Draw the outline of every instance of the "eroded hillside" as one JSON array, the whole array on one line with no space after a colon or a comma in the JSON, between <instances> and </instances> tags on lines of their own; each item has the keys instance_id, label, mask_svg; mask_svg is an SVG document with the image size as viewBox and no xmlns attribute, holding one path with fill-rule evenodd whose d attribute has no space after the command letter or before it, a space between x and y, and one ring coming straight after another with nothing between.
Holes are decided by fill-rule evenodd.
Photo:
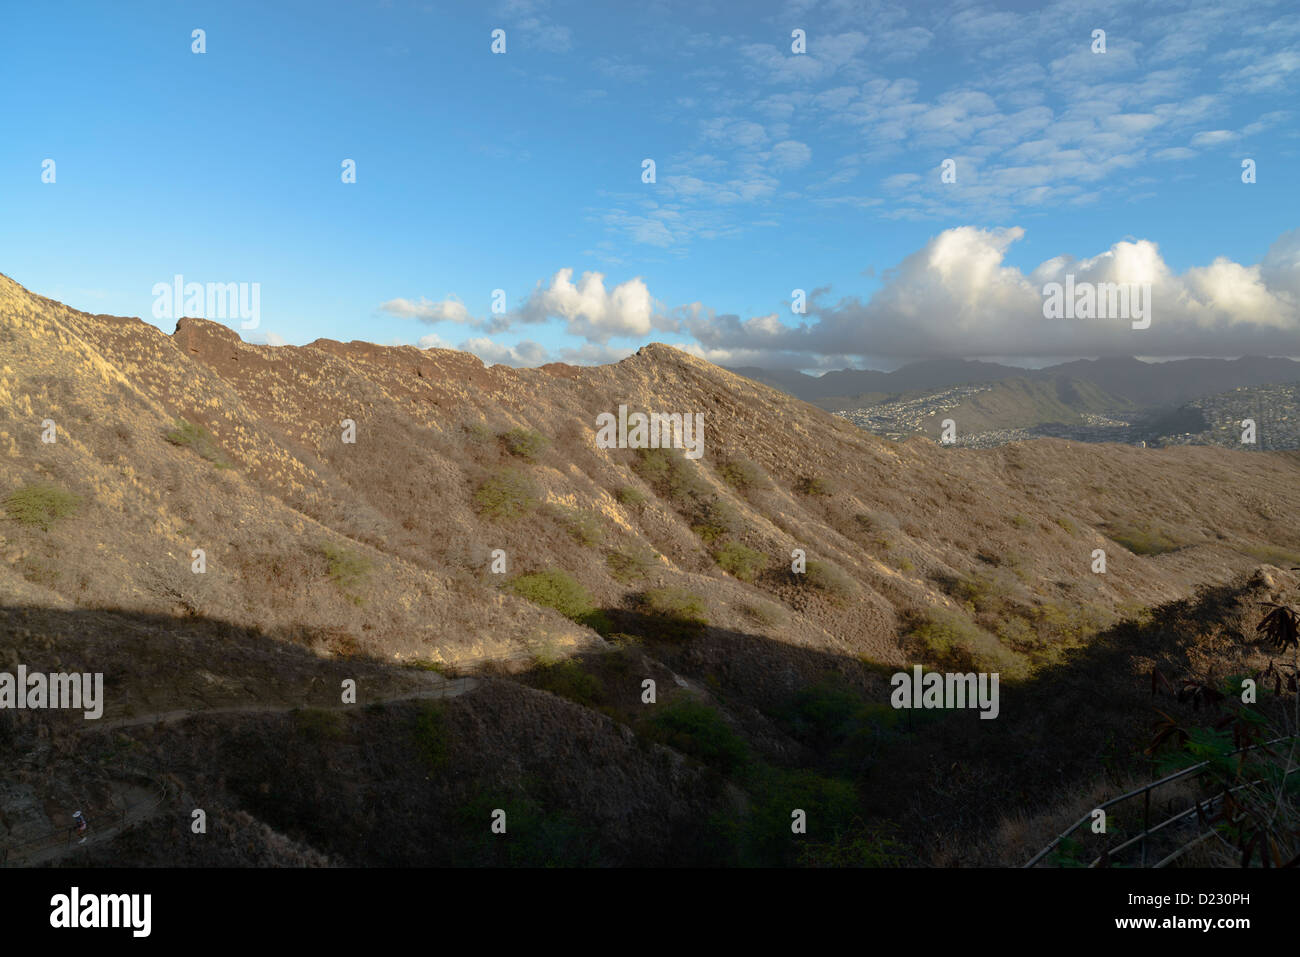
<instances>
[{"instance_id":1,"label":"eroded hillside","mask_svg":"<svg viewBox=\"0 0 1300 957\"><path fill-rule=\"evenodd\" d=\"M489 368L467 353L320 340L305 347L247 345L227 326L183 318L172 336L136 319L83 314L0 278L0 492L6 495L0 563L6 635L0 668L71 661L105 661L109 718L247 702L286 705L326 699L342 668L366 664L371 700L400 698L417 665L468 674L501 661L566 701L499 676L445 706L461 760L475 734L501 758L508 734L549 727L547 748L584 789L564 728L588 726L594 754L631 777L582 806L607 816L643 782L670 824L660 838L699 843L702 819L745 803L732 785L707 788L694 764L663 779L656 761L680 762L680 728L658 729L649 758L628 744L644 677L722 707L723 723L774 767L816 752L780 721L781 706L832 673L883 703L883 675L910 662L984 668L1026 682L1128 614L1249 573L1261 563L1300 564L1298 456L1199 448L1154 450L1042 440L983 451L942 448L928 440L887 443L817 408L666 346L652 344L620 363L597 367ZM595 419L619 409L704 415L704 455L696 462L671 451L598 448ZM190 768L183 792L217 772L192 768L198 744L153 744L153 761ZM247 781L221 799L286 828L294 815L270 808ZM33 778L9 795L31 830L42 819ZM346 730L325 722L310 734L364 742L371 733L352 719ZM648 846L610 838L605 860L644 859ZM611 652L592 673L563 670L567 655ZM130 656L106 650L124 634L148 635ZM513 787L538 772L506 763ZM325 856L355 861L359 849L332 847ZM293 721L226 714L224 722ZM806 572L791 573L794 552L806 555ZM1094 573L1095 550L1105 550L1106 572ZM262 775L279 759L258 752Z\"/></svg>"}]
</instances>

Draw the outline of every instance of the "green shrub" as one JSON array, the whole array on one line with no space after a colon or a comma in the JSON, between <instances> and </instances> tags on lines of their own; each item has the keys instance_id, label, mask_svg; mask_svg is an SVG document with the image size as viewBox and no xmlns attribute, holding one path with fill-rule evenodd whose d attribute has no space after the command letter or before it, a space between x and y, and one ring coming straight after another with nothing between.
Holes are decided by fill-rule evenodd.
<instances>
[{"instance_id":1,"label":"green shrub","mask_svg":"<svg viewBox=\"0 0 1300 957\"><path fill-rule=\"evenodd\" d=\"M487 478L474 493L474 502L479 514L495 521L507 521L517 519L536 507L539 493L536 485L526 474L514 469L502 469Z\"/></svg>"},{"instance_id":2,"label":"green shrub","mask_svg":"<svg viewBox=\"0 0 1300 957\"><path fill-rule=\"evenodd\" d=\"M577 660L569 658L539 667L533 675L538 687L587 707L593 707L604 700L604 684L598 676L586 672Z\"/></svg>"},{"instance_id":3,"label":"green shrub","mask_svg":"<svg viewBox=\"0 0 1300 957\"><path fill-rule=\"evenodd\" d=\"M648 548L634 547L614 551L605 556L611 575L618 581L625 584L646 577L652 568L658 564L655 553Z\"/></svg>"},{"instance_id":4,"label":"green shrub","mask_svg":"<svg viewBox=\"0 0 1300 957\"><path fill-rule=\"evenodd\" d=\"M318 708L302 708L291 713L295 729L298 733L319 742L341 740L344 735L342 715L337 712Z\"/></svg>"},{"instance_id":5,"label":"green shrub","mask_svg":"<svg viewBox=\"0 0 1300 957\"><path fill-rule=\"evenodd\" d=\"M709 624L704 600L699 596L683 588L669 586L647 590L640 598L639 605L644 614L662 620L664 636L677 638L693 636Z\"/></svg>"},{"instance_id":6,"label":"green shrub","mask_svg":"<svg viewBox=\"0 0 1300 957\"><path fill-rule=\"evenodd\" d=\"M824 594L835 601L842 601L851 595L853 590L852 581L849 576L836 566L828 562L809 560L805 572L801 577L804 584Z\"/></svg>"},{"instance_id":7,"label":"green shrub","mask_svg":"<svg viewBox=\"0 0 1300 957\"><path fill-rule=\"evenodd\" d=\"M786 617L784 609L769 602L753 602L741 606L741 612L757 622L768 627L776 625L784 621Z\"/></svg>"},{"instance_id":8,"label":"green shrub","mask_svg":"<svg viewBox=\"0 0 1300 957\"><path fill-rule=\"evenodd\" d=\"M769 563L768 556L764 553L750 548L738 542L728 542L715 552L714 556L718 565L739 580L748 582L753 580Z\"/></svg>"},{"instance_id":9,"label":"green shrub","mask_svg":"<svg viewBox=\"0 0 1300 957\"><path fill-rule=\"evenodd\" d=\"M369 557L362 553L347 547L324 542L317 546L319 552L327 560L329 577L354 604L361 604L363 600L359 593L367 584L373 565Z\"/></svg>"},{"instance_id":10,"label":"green shrub","mask_svg":"<svg viewBox=\"0 0 1300 957\"><path fill-rule=\"evenodd\" d=\"M757 465L748 459L736 458L723 463L718 469L719 476L728 484L739 491L743 492L758 488L766 487L767 483L764 473Z\"/></svg>"},{"instance_id":11,"label":"green shrub","mask_svg":"<svg viewBox=\"0 0 1300 957\"><path fill-rule=\"evenodd\" d=\"M1029 526L1030 523L1028 519L1022 515L1016 514L1011 517L1010 521L1012 525L1019 529L1023 529Z\"/></svg>"},{"instance_id":12,"label":"green shrub","mask_svg":"<svg viewBox=\"0 0 1300 957\"><path fill-rule=\"evenodd\" d=\"M598 516L590 511L567 508L558 508L557 512L567 531L575 541L584 546L593 547L601 543L603 536L603 530Z\"/></svg>"},{"instance_id":13,"label":"green shrub","mask_svg":"<svg viewBox=\"0 0 1300 957\"><path fill-rule=\"evenodd\" d=\"M642 736L693 757L728 776L742 771L750 762L748 745L727 723L716 709L690 696L679 696L657 708L653 714L642 726Z\"/></svg>"},{"instance_id":14,"label":"green shrub","mask_svg":"<svg viewBox=\"0 0 1300 957\"><path fill-rule=\"evenodd\" d=\"M608 631L609 623L605 614L597 609L587 589L565 571L555 569L518 576L510 582L509 587L518 595L530 601L553 609L571 620L602 632Z\"/></svg>"},{"instance_id":15,"label":"green shrub","mask_svg":"<svg viewBox=\"0 0 1300 957\"><path fill-rule=\"evenodd\" d=\"M82 502L76 494L44 482L26 485L10 493L3 502L6 515L11 519L25 525L38 527L46 532L56 520L73 515Z\"/></svg>"},{"instance_id":16,"label":"green shrub","mask_svg":"<svg viewBox=\"0 0 1300 957\"><path fill-rule=\"evenodd\" d=\"M503 433L500 437L506 452L530 462L534 462L549 445L549 439L539 433L530 430L519 428L515 428Z\"/></svg>"},{"instance_id":17,"label":"green shrub","mask_svg":"<svg viewBox=\"0 0 1300 957\"><path fill-rule=\"evenodd\" d=\"M832 486L821 478L814 476L805 476L800 478L796 485L796 490L801 494L809 496L829 496L833 494Z\"/></svg>"},{"instance_id":18,"label":"green shrub","mask_svg":"<svg viewBox=\"0 0 1300 957\"><path fill-rule=\"evenodd\" d=\"M915 619L907 636L914 651L925 659L924 663L943 670L958 671L998 672L1005 678L1019 677L1025 673L1026 665L1022 656L1006 648L993 636L963 616L947 609L931 608Z\"/></svg>"},{"instance_id":19,"label":"green shrub","mask_svg":"<svg viewBox=\"0 0 1300 957\"><path fill-rule=\"evenodd\" d=\"M177 419L174 428L165 435L166 440L173 445L190 448L204 459L211 462L219 469L231 468L232 464L226 457L211 434L201 426L182 419Z\"/></svg>"},{"instance_id":20,"label":"green shrub","mask_svg":"<svg viewBox=\"0 0 1300 957\"><path fill-rule=\"evenodd\" d=\"M446 719L446 705L441 702L423 702L416 716L413 729L413 736L415 748L428 769L432 771L438 771L445 767L449 759L449 735Z\"/></svg>"},{"instance_id":21,"label":"green shrub","mask_svg":"<svg viewBox=\"0 0 1300 957\"><path fill-rule=\"evenodd\" d=\"M639 489L633 486L626 486L619 489L616 493L616 497L620 504L631 507L635 507L644 504L647 500L647 496Z\"/></svg>"},{"instance_id":22,"label":"green shrub","mask_svg":"<svg viewBox=\"0 0 1300 957\"><path fill-rule=\"evenodd\" d=\"M742 526L740 513L725 500L711 498L698 502L692 517L692 529L706 544L710 544L722 538L737 534Z\"/></svg>"},{"instance_id":23,"label":"green shrub","mask_svg":"<svg viewBox=\"0 0 1300 957\"><path fill-rule=\"evenodd\" d=\"M1149 556L1161 554L1177 550L1183 544L1155 527L1145 523L1132 525L1106 525L1106 535L1134 554Z\"/></svg>"},{"instance_id":24,"label":"green shrub","mask_svg":"<svg viewBox=\"0 0 1300 957\"><path fill-rule=\"evenodd\" d=\"M710 491L709 485L701 476L697 467L677 449L638 449L632 466L645 481L660 494L678 507L688 506L695 500L707 495Z\"/></svg>"}]
</instances>

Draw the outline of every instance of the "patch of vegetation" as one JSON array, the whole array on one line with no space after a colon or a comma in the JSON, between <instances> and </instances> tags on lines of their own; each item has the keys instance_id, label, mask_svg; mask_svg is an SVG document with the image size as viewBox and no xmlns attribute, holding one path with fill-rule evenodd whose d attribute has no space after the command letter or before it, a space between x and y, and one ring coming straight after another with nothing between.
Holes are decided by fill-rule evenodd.
<instances>
[{"instance_id":1,"label":"patch of vegetation","mask_svg":"<svg viewBox=\"0 0 1300 957\"><path fill-rule=\"evenodd\" d=\"M817 560L808 560L805 573L800 577L805 585L822 593L833 601L841 602L849 597L853 592L852 581L846 573L831 563Z\"/></svg>"},{"instance_id":2,"label":"patch of vegetation","mask_svg":"<svg viewBox=\"0 0 1300 957\"><path fill-rule=\"evenodd\" d=\"M518 519L537 507L539 494L536 484L524 473L515 469L502 469L489 476L474 493L474 503L480 515L494 521L508 521Z\"/></svg>"},{"instance_id":3,"label":"patch of vegetation","mask_svg":"<svg viewBox=\"0 0 1300 957\"><path fill-rule=\"evenodd\" d=\"M809 496L829 496L833 494L833 487L822 478L815 476L802 476L796 484L796 490L801 494Z\"/></svg>"},{"instance_id":4,"label":"patch of vegetation","mask_svg":"<svg viewBox=\"0 0 1300 957\"><path fill-rule=\"evenodd\" d=\"M1162 554L1176 550L1184 544L1149 524L1114 524L1105 526L1105 531L1107 536L1134 554L1148 556Z\"/></svg>"},{"instance_id":5,"label":"patch of vegetation","mask_svg":"<svg viewBox=\"0 0 1300 957\"><path fill-rule=\"evenodd\" d=\"M638 449L632 466L656 492L680 508L690 506L693 501L709 494L710 487L700 474L697 467L677 449Z\"/></svg>"},{"instance_id":6,"label":"patch of vegetation","mask_svg":"<svg viewBox=\"0 0 1300 957\"><path fill-rule=\"evenodd\" d=\"M568 658L537 668L532 676L535 686L588 707L595 707L604 701L605 693L604 685L599 677L586 671L576 659Z\"/></svg>"},{"instance_id":7,"label":"patch of vegetation","mask_svg":"<svg viewBox=\"0 0 1300 957\"><path fill-rule=\"evenodd\" d=\"M545 805L521 789L502 795L499 788L477 791L454 815L455 828L459 833L457 866L518 867L595 867L601 864L604 851L598 836L581 824L563 807ZM489 827L499 810L505 812L507 828L505 834L493 834Z\"/></svg>"},{"instance_id":8,"label":"patch of vegetation","mask_svg":"<svg viewBox=\"0 0 1300 957\"><path fill-rule=\"evenodd\" d=\"M704 599L681 587L669 586L648 590L640 596L639 603L642 613L661 620L665 637L680 638L694 636L709 624Z\"/></svg>"},{"instance_id":9,"label":"patch of vegetation","mask_svg":"<svg viewBox=\"0 0 1300 957\"><path fill-rule=\"evenodd\" d=\"M647 548L637 546L615 550L606 555L606 559L611 575L618 581L625 584L645 578L658 563L654 552Z\"/></svg>"},{"instance_id":10,"label":"patch of vegetation","mask_svg":"<svg viewBox=\"0 0 1300 957\"><path fill-rule=\"evenodd\" d=\"M359 593L366 585L374 565L370 558L364 554L348 547L326 542L317 545L318 550L328 563L328 573L331 579L347 598L355 604L360 604L365 600Z\"/></svg>"},{"instance_id":11,"label":"patch of vegetation","mask_svg":"<svg viewBox=\"0 0 1300 957\"><path fill-rule=\"evenodd\" d=\"M1028 670L1022 656L1002 646L996 638L976 625L964 616L942 608L932 608L914 617L906 637L913 653L923 659L923 663L941 670L959 672L998 672L1005 678L1019 677Z\"/></svg>"},{"instance_id":12,"label":"patch of vegetation","mask_svg":"<svg viewBox=\"0 0 1300 957\"><path fill-rule=\"evenodd\" d=\"M644 492L633 486L625 486L617 490L616 496L617 501L621 504L630 507L636 507L645 503L648 499Z\"/></svg>"},{"instance_id":13,"label":"patch of vegetation","mask_svg":"<svg viewBox=\"0 0 1300 957\"><path fill-rule=\"evenodd\" d=\"M1055 518L1055 522L1068 534L1072 536L1077 535L1077 528L1068 518L1062 517Z\"/></svg>"},{"instance_id":14,"label":"patch of vegetation","mask_svg":"<svg viewBox=\"0 0 1300 957\"><path fill-rule=\"evenodd\" d=\"M291 712L294 727L296 732L317 742L333 742L341 740L344 736L344 726L343 717L339 712L316 708L303 708Z\"/></svg>"},{"instance_id":15,"label":"patch of vegetation","mask_svg":"<svg viewBox=\"0 0 1300 957\"><path fill-rule=\"evenodd\" d=\"M174 428L165 435L165 439L173 445L190 448L194 452L220 469L233 468L232 464L217 444L213 436L203 426L177 418Z\"/></svg>"},{"instance_id":16,"label":"patch of vegetation","mask_svg":"<svg viewBox=\"0 0 1300 957\"><path fill-rule=\"evenodd\" d=\"M768 483L762 469L756 464L747 458L735 458L723 463L718 469L718 474L726 483L742 493L752 490L765 487Z\"/></svg>"},{"instance_id":17,"label":"patch of vegetation","mask_svg":"<svg viewBox=\"0 0 1300 957\"><path fill-rule=\"evenodd\" d=\"M1300 551L1287 549L1272 545L1265 545L1261 546L1247 546L1238 550L1263 562L1280 567L1292 568L1300 565Z\"/></svg>"},{"instance_id":18,"label":"patch of vegetation","mask_svg":"<svg viewBox=\"0 0 1300 957\"><path fill-rule=\"evenodd\" d=\"M509 583L510 589L519 596L533 602L553 609L576 623L588 626L601 633L607 632L610 626L607 616L597 608L587 589L569 574L559 569L550 569L545 571L518 576Z\"/></svg>"},{"instance_id":19,"label":"patch of vegetation","mask_svg":"<svg viewBox=\"0 0 1300 957\"><path fill-rule=\"evenodd\" d=\"M747 582L752 581L769 563L769 557L764 553L750 548L738 542L727 542L714 553L715 560L720 567L738 579Z\"/></svg>"},{"instance_id":20,"label":"patch of vegetation","mask_svg":"<svg viewBox=\"0 0 1300 957\"><path fill-rule=\"evenodd\" d=\"M449 763L449 734L446 718L446 705L442 702L422 702L414 722L412 733L415 749L428 769L432 771L440 771Z\"/></svg>"},{"instance_id":21,"label":"patch of vegetation","mask_svg":"<svg viewBox=\"0 0 1300 957\"><path fill-rule=\"evenodd\" d=\"M688 695L681 695L659 706L640 728L645 738L665 745L692 757L728 776L734 776L746 768L751 760L748 744L727 723L718 710Z\"/></svg>"},{"instance_id":22,"label":"patch of vegetation","mask_svg":"<svg viewBox=\"0 0 1300 957\"><path fill-rule=\"evenodd\" d=\"M742 525L741 517L737 510L724 500L714 498L699 503L692 524L692 529L707 545L729 536L737 534Z\"/></svg>"},{"instance_id":23,"label":"patch of vegetation","mask_svg":"<svg viewBox=\"0 0 1300 957\"><path fill-rule=\"evenodd\" d=\"M584 510L568 508L559 508L557 512L567 531L576 542L584 546L591 547L599 545L603 538L603 530L599 517L593 512Z\"/></svg>"},{"instance_id":24,"label":"patch of vegetation","mask_svg":"<svg viewBox=\"0 0 1300 957\"><path fill-rule=\"evenodd\" d=\"M1026 528L1030 525L1030 521L1025 516L1018 514L1014 514L1009 520L1012 525L1018 529L1022 529Z\"/></svg>"},{"instance_id":25,"label":"patch of vegetation","mask_svg":"<svg viewBox=\"0 0 1300 957\"><path fill-rule=\"evenodd\" d=\"M78 495L50 483L41 482L26 485L9 493L3 501L4 512L11 520L47 531L55 521L73 515L82 502Z\"/></svg>"},{"instance_id":26,"label":"patch of vegetation","mask_svg":"<svg viewBox=\"0 0 1300 957\"><path fill-rule=\"evenodd\" d=\"M496 433L484 423L467 423L462 426L462 429L470 441L479 444L486 444L497 438Z\"/></svg>"},{"instance_id":27,"label":"patch of vegetation","mask_svg":"<svg viewBox=\"0 0 1300 957\"><path fill-rule=\"evenodd\" d=\"M742 605L741 611L756 622L769 627L782 623L786 617L784 610L773 603L760 601Z\"/></svg>"},{"instance_id":28,"label":"patch of vegetation","mask_svg":"<svg viewBox=\"0 0 1300 957\"><path fill-rule=\"evenodd\" d=\"M550 440L546 437L537 432L521 428L514 428L500 435L503 446L508 453L529 462L535 462L550 444Z\"/></svg>"}]
</instances>

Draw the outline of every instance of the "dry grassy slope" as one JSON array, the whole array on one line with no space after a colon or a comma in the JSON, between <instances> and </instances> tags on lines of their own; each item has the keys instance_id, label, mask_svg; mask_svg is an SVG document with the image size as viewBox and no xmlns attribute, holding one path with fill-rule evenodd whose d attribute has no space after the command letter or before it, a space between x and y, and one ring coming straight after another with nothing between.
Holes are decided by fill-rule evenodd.
<instances>
[{"instance_id":1,"label":"dry grassy slope","mask_svg":"<svg viewBox=\"0 0 1300 957\"><path fill-rule=\"evenodd\" d=\"M488 568L492 548L506 549L512 573L562 567L586 585L602 608L632 609L635 593L652 584L677 584L702 596L717 627L840 654L898 663L900 613L954 602L936 586L939 578L993 575L1017 602L1115 606L1164 600L1258 564L1261 547L1300 549L1298 457L1193 447L1155 451L1044 440L987 451L943 449L925 440L889 444L809 405L666 346L652 345L620 363L599 367L491 368L463 353L319 340L305 347L253 347L219 324L184 318L170 337L140 320L82 314L0 278L0 485L6 491L43 476L84 496L82 510L44 533L4 521L0 587L8 602L202 614L382 654L455 660L584 641L586 630L504 592ZM595 448L594 417L623 403L635 409L706 414L701 476L745 517L738 538L784 567L796 546L850 575L853 601L829 602L774 572L749 585L722 572L682 515L652 493L632 468L633 452ZM508 467L528 472L549 504L586 510L600 519L601 544L576 543L556 511L544 507L511 524L486 521L471 504L480 482ZM354 548L374 565L359 605L331 580L316 549L323 541ZM223 470L163 438L178 416L207 427L234 467ZM605 553L640 543L661 557L649 580L622 584L609 575ZM1145 525L1185 548L1153 557L1135 556L1102 534ZM732 457L750 458L766 474L771 486L740 495L721 480L717 467ZM534 464L510 457L494 436L515 426L535 430L552 441ZM651 496L645 506L623 506L614 493L630 485ZM831 495L803 495L795 489L808 476L827 482ZM1108 550L1108 575L1089 573L1090 554L1098 546ZM190 574L190 550L207 549L209 573ZM41 420L59 424L58 444L40 443ZM340 441L342 419L358 424L355 446Z\"/></svg>"}]
</instances>

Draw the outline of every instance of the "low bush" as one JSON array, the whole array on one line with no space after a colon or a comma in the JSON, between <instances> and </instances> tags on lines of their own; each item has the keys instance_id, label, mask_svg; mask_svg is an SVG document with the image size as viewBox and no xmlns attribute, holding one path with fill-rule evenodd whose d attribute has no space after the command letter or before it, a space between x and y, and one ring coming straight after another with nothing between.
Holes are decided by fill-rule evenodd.
<instances>
[{"instance_id":1,"label":"low bush","mask_svg":"<svg viewBox=\"0 0 1300 957\"><path fill-rule=\"evenodd\" d=\"M526 474L514 469L502 469L488 477L474 493L474 503L480 515L495 521L510 521L521 517L534 509L538 505L539 492L534 482Z\"/></svg>"},{"instance_id":2,"label":"low bush","mask_svg":"<svg viewBox=\"0 0 1300 957\"><path fill-rule=\"evenodd\" d=\"M34 483L22 487L10 493L5 499L3 505L6 514L11 520L47 531L55 521L74 515L82 500L76 494L49 483Z\"/></svg>"}]
</instances>

